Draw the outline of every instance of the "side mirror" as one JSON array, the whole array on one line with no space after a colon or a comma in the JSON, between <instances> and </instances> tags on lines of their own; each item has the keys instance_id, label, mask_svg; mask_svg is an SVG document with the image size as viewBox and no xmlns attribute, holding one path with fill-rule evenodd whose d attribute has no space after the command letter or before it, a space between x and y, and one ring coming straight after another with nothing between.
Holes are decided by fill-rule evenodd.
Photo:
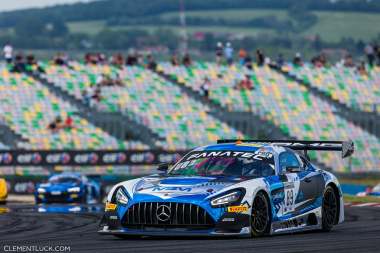
<instances>
[{"instance_id":1,"label":"side mirror","mask_svg":"<svg viewBox=\"0 0 380 253\"><path fill-rule=\"evenodd\" d=\"M161 163L163 164L159 164L157 170L160 171L166 172L169 168L169 164L165 163Z\"/></svg>"},{"instance_id":2,"label":"side mirror","mask_svg":"<svg viewBox=\"0 0 380 253\"><path fill-rule=\"evenodd\" d=\"M286 168L286 172L289 173L296 173L301 172L301 168L297 166L287 166Z\"/></svg>"}]
</instances>

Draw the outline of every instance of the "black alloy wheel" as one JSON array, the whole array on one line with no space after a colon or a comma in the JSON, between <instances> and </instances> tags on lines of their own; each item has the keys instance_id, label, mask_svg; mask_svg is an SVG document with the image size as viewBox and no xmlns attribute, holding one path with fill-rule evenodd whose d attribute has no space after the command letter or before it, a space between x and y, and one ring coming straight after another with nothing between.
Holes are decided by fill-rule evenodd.
<instances>
[{"instance_id":1,"label":"black alloy wheel","mask_svg":"<svg viewBox=\"0 0 380 253\"><path fill-rule=\"evenodd\" d=\"M336 194L333 188L329 186L328 186L325 191L323 196L322 213L322 230L325 231L330 231L333 227L336 222L337 217L338 213L338 203Z\"/></svg>"},{"instance_id":2,"label":"black alloy wheel","mask_svg":"<svg viewBox=\"0 0 380 253\"><path fill-rule=\"evenodd\" d=\"M251 218L251 226L252 236L257 237L265 235L269 233L271 223L270 222L270 212L268 200L262 192L258 192L253 202Z\"/></svg>"}]
</instances>

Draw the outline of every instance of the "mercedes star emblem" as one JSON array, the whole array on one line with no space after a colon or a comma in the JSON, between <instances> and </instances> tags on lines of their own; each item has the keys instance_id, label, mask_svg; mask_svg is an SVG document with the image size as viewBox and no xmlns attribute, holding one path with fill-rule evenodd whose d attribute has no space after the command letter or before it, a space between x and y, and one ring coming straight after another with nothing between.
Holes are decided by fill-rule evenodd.
<instances>
[{"instance_id":1,"label":"mercedes star emblem","mask_svg":"<svg viewBox=\"0 0 380 253\"><path fill-rule=\"evenodd\" d=\"M159 205L156 211L156 216L158 220L162 222L166 222L169 221L171 214L171 210L169 206L165 205Z\"/></svg>"}]
</instances>

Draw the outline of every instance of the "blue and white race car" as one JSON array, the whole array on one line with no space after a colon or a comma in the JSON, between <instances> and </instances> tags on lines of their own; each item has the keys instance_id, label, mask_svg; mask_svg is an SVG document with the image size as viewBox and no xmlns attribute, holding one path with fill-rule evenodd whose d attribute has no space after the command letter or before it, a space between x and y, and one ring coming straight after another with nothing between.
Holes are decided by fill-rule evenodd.
<instances>
[{"instance_id":1,"label":"blue and white race car","mask_svg":"<svg viewBox=\"0 0 380 253\"><path fill-rule=\"evenodd\" d=\"M344 221L344 206L342 193L338 180L333 174L320 169L307 158L307 150L319 150L342 151L342 158L351 155L354 150L353 142L319 141L264 141L250 140L244 141L224 140L215 145L204 146L193 150L187 154L173 166L163 165L159 167L164 173L126 181L115 185L108 194L104 215L100 223L99 233L124 237L132 235L187 236L258 236L318 229L329 231L337 224Z\"/></svg>"},{"instance_id":2,"label":"blue and white race car","mask_svg":"<svg viewBox=\"0 0 380 253\"><path fill-rule=\"evenodd\" d=\"M89 204L97 202L101 197L101 192L100 185L96 182L89 179L85 176L78 173L69 173L65 173L59 174L54 175L49 178L47 183L44 183L36 185L35 196L35 201L37 204L42 203L87 203Z\"/></svg>"}]
</instances>

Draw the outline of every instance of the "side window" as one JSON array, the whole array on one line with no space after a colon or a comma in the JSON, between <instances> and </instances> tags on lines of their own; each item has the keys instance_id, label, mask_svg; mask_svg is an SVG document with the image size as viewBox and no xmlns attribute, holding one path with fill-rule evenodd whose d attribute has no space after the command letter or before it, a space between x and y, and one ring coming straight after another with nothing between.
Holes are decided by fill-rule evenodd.
<instances>
[{"instance_id":1,"label":"side window","mask_svg":"<svg viewBox=\"0 0 380 253\"><path fill-rule=\"evenodd\" d=\"M310 170L312 169L312 165L310 163L305 157L301 156L300 157L300 158L303 164L303 169L306 170Z\"/></svg>"},{"instance_id":2,"label":"side window","mask_svg":"<svg viewBox=\"0 0 380 253\"><path fill-rule=\"evenodd\" d=\"M296 156L292 153L287 151L280 154L279 159L279 163L281 172L284 173L286 172L286 167L300 167L300 164Z\"/></svg>"}]
</instances>

